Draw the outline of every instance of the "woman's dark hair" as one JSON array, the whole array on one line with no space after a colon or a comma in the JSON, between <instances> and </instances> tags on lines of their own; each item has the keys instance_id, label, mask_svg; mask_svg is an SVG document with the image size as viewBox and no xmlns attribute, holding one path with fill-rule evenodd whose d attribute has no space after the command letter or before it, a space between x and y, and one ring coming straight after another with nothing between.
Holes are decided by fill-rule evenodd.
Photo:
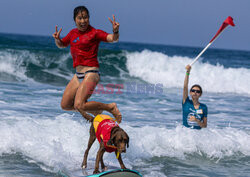
<instances>
[{"instance_id":1,"label":"woman's dark hair","mask_svg":"<svg viewBox=\"0 0 250 177\"><path fill-rule=\"evenodd\" d=\"M191 91L194 87L198 87L200 89L201 93L202 96L202 89L200 85L196 84L192 86L190 90L191 93Z\"/></svg>"},{"instance_id":2,"label":"woman's dark hair","mask_svg":"<svg viewBox=\"0 0 250 177\"><path fill-rule=\"evenodd\" d=\"M84 6L79 6L75 8L74 11L74 22L75 20L75 19L78 13L81 12L85 11L87 14L89 18L89 13L88 9Z\"/></svg>"}]
</instances>

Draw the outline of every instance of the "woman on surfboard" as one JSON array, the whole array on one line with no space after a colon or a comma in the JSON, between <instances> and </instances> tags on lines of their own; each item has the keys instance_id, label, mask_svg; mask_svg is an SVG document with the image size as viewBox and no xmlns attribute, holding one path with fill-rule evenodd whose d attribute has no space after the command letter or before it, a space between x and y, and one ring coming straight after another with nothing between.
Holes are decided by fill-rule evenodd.
<instances>
[{"instance_id":1,"label":"woman on surfboard","mask_svg":"<svg viewBox=\"0 0 250 177\"><path fill-rule=\"evenodd\" d=\"M188 96L188 86L189 78L191 67L192 66L188 65L186 67L186 74L184 82L183 95L182 107L183 115L183 125L194 129L199 129L207 127L207 107L206 105L199 102L199 99L202 94L202 87L196 84L191 87L190 91L190 95L192 99L190 100Z\"/></svg>"},{"instance_id":2,"label":"woman on surfboard","mask_svg":"<svg viewBox=\"0 0 250 177\"><path fill-rule=\"evenodd\" d=\"M80 112L84 117L91 121L92 116L88 116L86 112L94 113L95 114L104 110L105 110L113 114L119 123L121 120L121 114L118 109L116 103L105 104L100 102L92 101L87 102L94 90L100 79L99 64L97 58L98 49L100 41L109 42L114 42L118 41L119 37L119 23L115 21L115 17L113 14L113 20L109 19L113 27L113 34L109 34L101 30L93 28L90 24L89 18L90 18L88 9L84 6L79 6L74 9L74 20L77 28L71 30L65 37L61 39L60 35L62 28L58 31L57 26L53 35L56 45L60 48L64 48L70 45L71 54L73 59L73 67L76 68L76 73L68 84L64 92L62 97L61 104L62 109L67 110L76 110Z\"/></svg>"}]
</instances>

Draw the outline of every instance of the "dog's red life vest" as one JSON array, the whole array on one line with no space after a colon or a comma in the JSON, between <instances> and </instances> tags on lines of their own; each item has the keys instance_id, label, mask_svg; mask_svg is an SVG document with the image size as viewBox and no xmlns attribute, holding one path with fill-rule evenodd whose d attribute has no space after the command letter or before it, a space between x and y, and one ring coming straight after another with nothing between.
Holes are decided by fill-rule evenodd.
<instances>
[{"instance_id":1,"label":"dog's red life vest","mask_svg":"<svg viewBox=\"0 0 250 177\"><path fill-rule=\"evenodd\" d=\"M104 141L105 150L110 153L115 151L117 148L114 146L107 145L107 143L110 139L111 132L112 128L118 126L118 125L114 120L113 118L107 115L100 114L96 116L93 123L95 130L96 136L100 144L102 138L103 143Z\"/></svg>"}]
</instances>

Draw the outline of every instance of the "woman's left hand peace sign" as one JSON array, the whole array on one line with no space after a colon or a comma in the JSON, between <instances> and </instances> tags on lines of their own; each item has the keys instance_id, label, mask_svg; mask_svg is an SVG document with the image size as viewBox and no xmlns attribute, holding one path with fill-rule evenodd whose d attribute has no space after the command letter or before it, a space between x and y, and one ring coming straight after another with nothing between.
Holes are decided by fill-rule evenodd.
<instances>
[{"instance_id":1,"label":"woman's left hand peace sign","mask_svg":"<svg viewBox=\"0 0 250 177\"><path fill-rule=\"evenodd\" d=\"M119 23L115 21L115 17L116 16L112 15L113 17L113 21L109 18L108 17L109 21L112 23L113 29L114 34L115 33L119 32L119 28L120 24Z\"/></svg>"}]
</instances>

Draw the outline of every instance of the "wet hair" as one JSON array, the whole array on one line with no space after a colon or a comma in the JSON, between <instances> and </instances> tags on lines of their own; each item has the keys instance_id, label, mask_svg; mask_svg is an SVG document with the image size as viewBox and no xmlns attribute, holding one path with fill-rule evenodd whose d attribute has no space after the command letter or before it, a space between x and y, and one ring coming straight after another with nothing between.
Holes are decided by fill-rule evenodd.
<instances>
[{"instance_id":1,"label":"wet hair","mask_svg":"<svg viewBox=\"0 0 250 177\"><path fill-rule=\"evenodd\" d=\"M74 11L74 18L73 16L75 22L76 16L77 16L79 12L81 12L85 11L87 14L89 18L89 13L88 9L84 6L79 6L75 8Z\"/></svg>"},{"instance_id":2,"label":"wet hair","mask_svg":"<svg viewBox=\"0 0 250 177\"><path fill-rule=\"evenodd\" d=\"M194 87L198 87L200 89L201 93L200 95L202 95L202 89L200 85L196 84L192 86L190 90L191 93L191 91Z\"/></svg>"}]
</instances>

